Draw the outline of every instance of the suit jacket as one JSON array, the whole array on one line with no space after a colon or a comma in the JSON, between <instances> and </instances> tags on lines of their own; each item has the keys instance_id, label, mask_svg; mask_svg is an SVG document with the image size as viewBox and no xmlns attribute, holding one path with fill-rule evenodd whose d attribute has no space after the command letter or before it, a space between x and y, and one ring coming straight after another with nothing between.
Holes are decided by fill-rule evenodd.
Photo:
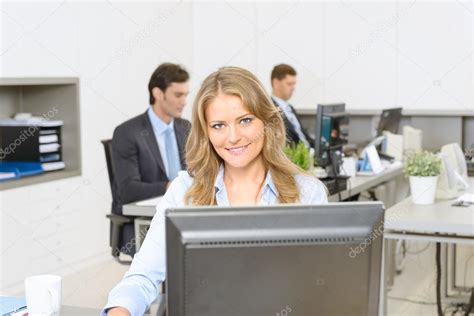
<instances>
[{"instance_id":1,"label":"suit jacket","mask_svg":"<svg viewBox=\"0 0 474 316\"><path fill-rule=\"evenodd\" d=\"M284 112L279 106L273 98L272 99L272 100L275 105L275 106L279 108L285 125L287 142L291 144L295 144L299 142L301 140L297 133L293 124L289 121ZM304 129L298 116L294 108L289 103L289 106L292 112L293 112L299 123L302 131L310 145L310 146L314 147L314 139L310 137L306 130Z\"/></svg>"},{"instance_id":2,"label":"suit jacket","mask_svg":"<svg viewBox=\"0 0 474 316\"><path fill-rule=\"evenodd\" d=\"M123 123L116 128L113 135L112 144L112 156L114 171L114 175L112 212L118 214L122 214L122 205L133 202L150 198L165 194L167 183L169 182L160 151L153 129L151 122L146 111L145 113L129 120ZM184 148L191 125L189 121L182 119L174 118L174 131L176 136L182 169L186 168L184 153Z\"/></svg>"}]
</instances>

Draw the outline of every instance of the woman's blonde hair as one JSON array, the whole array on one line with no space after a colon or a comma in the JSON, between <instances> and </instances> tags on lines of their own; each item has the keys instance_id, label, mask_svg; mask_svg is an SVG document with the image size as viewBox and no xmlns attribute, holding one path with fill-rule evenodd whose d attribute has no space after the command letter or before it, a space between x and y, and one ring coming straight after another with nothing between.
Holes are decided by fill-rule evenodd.
<instances>
[{"instance_id":1,"label":"woman's blonde hair","mask_svg":"<svg viewBox=\"0 0 474 316\"><path fill-rule=\"evenodd\" d=\"M209 139L205 114L207 106L220 94L232 95L240 98L249 111L264 123L264 127L260 135L255 137L264 137L264 143L262 151L262 157L266 170L271 171L272 179L279 194L278 199L279 203L293 203L299 201L300 195L294 176L304 172L287 158L283 151L286 140L285 128L280 112L272 102L260 81L250 71L237 67L224 67L206 77L196 96L192 111L192 125L186 146L186 158L189 175L195 179L185 196L185 202L196 205L216 205L214 183L220 166L223 162L222 158L216 153Z\"/></svg>"}]
</instances>

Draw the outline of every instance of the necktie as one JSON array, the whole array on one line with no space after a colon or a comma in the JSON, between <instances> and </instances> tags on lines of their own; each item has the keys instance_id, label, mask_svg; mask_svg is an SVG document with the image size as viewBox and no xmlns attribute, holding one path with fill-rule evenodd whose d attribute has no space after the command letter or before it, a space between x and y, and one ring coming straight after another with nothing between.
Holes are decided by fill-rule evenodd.
<instances>
[{"instance_id":1,"label":"necktie","mask_svg":"<svg viewBox=\"0 0 474 316\"><path fill-rule=\"evenodd\" d=\"M165 133L165 139L166 153L168 165L168 178L171 182L178 174L181 168L180 163L179 155L176 146L176 141L174 141L174 132L170 126Z\"/></svg>"},{"instance_id":2,"label":"necktie","mask_svg":"<svg viewBox=\"0 0 474 316\"><path fill-rule=\"evenodd\" d=\"M309 149L310 145L303 132L300 125L298 120L296 116L293 112L290 105L288 105L288 109L287 117L295 129L296 133L297 133L300 140L301 141L302 141Z\"/></svg>"}]
</instances>

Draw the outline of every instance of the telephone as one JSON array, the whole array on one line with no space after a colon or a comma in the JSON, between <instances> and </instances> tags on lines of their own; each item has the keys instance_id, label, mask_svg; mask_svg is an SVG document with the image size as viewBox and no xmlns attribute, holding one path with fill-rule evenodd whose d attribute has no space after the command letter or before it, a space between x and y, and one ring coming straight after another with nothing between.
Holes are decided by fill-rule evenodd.
<instances>
[{"instance_id":1,"label":"telephone","mask_svg":"<svg viewBox=\"0 0 474 316\"><path fill-rule=\"evenodd\" d=\"M438 181L436 196L439 199L449 199L457 197L462 191L466 190L469 186L468 182L467 167L463 152L458 143L444 145L441 149L440 156L442 160L441 172Z\"/></svg>"}]
</instances>

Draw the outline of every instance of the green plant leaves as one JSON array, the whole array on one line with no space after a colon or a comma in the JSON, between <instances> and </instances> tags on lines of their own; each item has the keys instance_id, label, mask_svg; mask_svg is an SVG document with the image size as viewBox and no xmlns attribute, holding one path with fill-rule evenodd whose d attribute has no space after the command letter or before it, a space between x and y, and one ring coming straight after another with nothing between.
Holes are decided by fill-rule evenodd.
<instances>
[{"instance_id":1,"label":"green plant leaves","mask_svg":"<svg viewBox=\"0 0 474 316\"><path fill-rule=\"evenodd\" d=\"M441 159L435 154L428 151L421 151L423 152L412 153L407 155L405 159L404 169L404 173L408 176L436 176L440 174L441 166Z\"/></svg>"},{"instance_id":2,"label":"green plant leaves","mask_svg":"<svg viewBox=\"0 0 474 316\"><path fill-rule=\"evenodd\" d=\"M294 143L293 145L286 145L284 149L284 151L287 157L294 163L304 170L308 170L312 167L313 163L313 157L309 154L309 150L305 145L303 142L299 142L295 147Z\"/></svg>"}]
</instances>

